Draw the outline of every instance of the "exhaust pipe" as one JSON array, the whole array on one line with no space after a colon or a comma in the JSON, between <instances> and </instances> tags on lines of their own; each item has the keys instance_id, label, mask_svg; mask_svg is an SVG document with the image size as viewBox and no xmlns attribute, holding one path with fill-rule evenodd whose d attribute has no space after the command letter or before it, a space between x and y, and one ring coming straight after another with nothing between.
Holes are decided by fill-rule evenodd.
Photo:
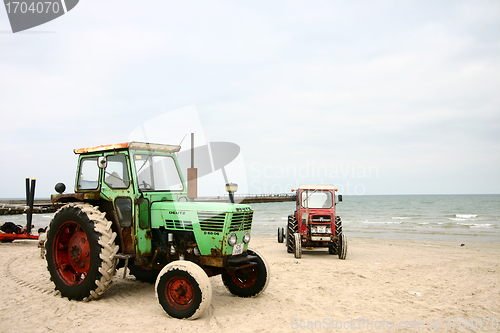
<instances>
[{"instance_id":1,"label":"exhaust pipe","mask_svg":"<svg viewBox=\"0 0 500 333\"><path fill-rule=\"evenodd\" d=\"M191 133L191 168L188 168L188 197L192 202L196 197L197 199L197 168L194 167L194 133Z\"/></svg>"}]
</instances>

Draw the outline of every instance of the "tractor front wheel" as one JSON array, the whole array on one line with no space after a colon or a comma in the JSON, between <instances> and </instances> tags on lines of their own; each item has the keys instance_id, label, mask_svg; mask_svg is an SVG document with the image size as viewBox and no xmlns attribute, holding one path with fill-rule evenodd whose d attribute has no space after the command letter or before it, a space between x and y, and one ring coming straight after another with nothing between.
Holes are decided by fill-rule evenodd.
<instances>
[{"instance_id":1,"label":"tractor front wheel","mask_svg":"<svg viewBox=\"0 0 500 333\"><path fill-rule=\"evenodd\" d=\"M294 254L295 258L300 259L302 254L301 237L300 233L295 233L294 236Z\"/></svg>"},{"instance_id":2,"label":"tractor front wheel","mask_svg":"<svg viewBox=\"0 0 500 333\"><path fill-rule=\"evenodd\" d=\"M177 260L166 265L160 272L156 281L155 288L155 294L160 305L169 316L180 319L195 319L201 317L211 304L212 294L212 287L208 276L202 268L193 262L182 260Z\"/></svg>"},{"instance_id":3,"label":"tractor front wheel","mask_svg":"<svg viewBox=\"0 0 500 333\"><path fill-rule=\"evenodd\" d=\"M70 299L81 300L87 300L96 299L100 296L109 288L116 269L117 261L115 257L119 247L115 243L116 233L111 230L112 223L105 218L105 213L100 212L97 207L84 203L71 203L64 206L57 211L49 225L47 232L46 251L46 257L48 269L56 290L60 291L61 295Z\"/></svg>"},{"instance_id":4,"label":"tractor front wheel","mask_svg":"<svg viewBox=\"0 0 500 333\"><path fill-rule=\"evenodd\" d=\"M270 268L261 254L254 250L248 249L247 251L249 255L257 256L256 265L255 265L226 273L222 274L222 279L225 286L232 294L241 297L255 297L261 294L266 289L269 282L270 274Z\"/></svg>"},{"instance_id":5,"label":"tractor front wheel","mask_svg":"<svg viewBox=\"0 0 500 333\"><path fill-rule=\"evenodd\" d=\"M338 255L339 259L345 260L346 259L347 251L347 236L344 234L342 234L339 239Z\"/></svg>"}]
</instances>

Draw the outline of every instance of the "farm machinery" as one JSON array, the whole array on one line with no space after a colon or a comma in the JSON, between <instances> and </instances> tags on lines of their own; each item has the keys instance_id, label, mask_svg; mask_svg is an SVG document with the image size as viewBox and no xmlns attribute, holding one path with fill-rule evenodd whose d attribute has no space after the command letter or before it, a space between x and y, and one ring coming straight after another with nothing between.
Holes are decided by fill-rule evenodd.
<instances>
[{"instance_id":1,"label":"farm machinery","mask_svg":"<svg viewBox=\"0 0 500 333\"><path fill-rule=\"evenodd\" d=\"M336 255L341 259L345 259L347 254L347 237L342 230L342 221L340 217L336 215L336 204L342 201L342 195L334 195L337 190L334 186L328 185L300 185L296 192L296 208L294 213L288 216L286 232L282 227L278 228L278 242L282 243L286 240L287 253L294 253L295 258L302 258L302 248L312 249L315 248L328 248L329 254Z\"/></svg>"},{"instance_id":2,"label":"farm machinery","mask_svg":"<svg viewBox=\"0 0 500 333\"><path fill-rule=\"evenodd\" d=\"M253 210L247 205L219 202L196 202L187 187L176 156L180 146L134 142L129 142L73 150L79 155L74 193L65 194L65 184L59 183L55 188L58 193L51 198L53 204L59 206L47 230L46 257L51 279L63 297L76 300L96 300L108 290L117 269L123 265L138 280L155 284L156 298L163 309L170 317L193 319L200 317L211 303L212 291L209 276L221 275L223 283L230 293L240 297L254 297L260 295L268 286L270 270L265 260L257 251L248 248L251 237Z\"/></svg>"}]
</instances>

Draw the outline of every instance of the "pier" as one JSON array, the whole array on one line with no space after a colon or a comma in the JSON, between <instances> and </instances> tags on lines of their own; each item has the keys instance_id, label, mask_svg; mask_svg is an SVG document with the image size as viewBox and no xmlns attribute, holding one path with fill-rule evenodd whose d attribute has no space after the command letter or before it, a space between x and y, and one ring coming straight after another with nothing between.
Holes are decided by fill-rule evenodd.
<instances>
[{"instance_id":1,"label":"pier","mask_svg":"<svg viewBox=\"0 0 500 333\"><path fill-rule=\"evenodd\" d=\"M259 203L276 202L295 201L295 194L233 194L235 202L243 204ZM194 200L196 202L229 202L229 197L226 193L226 195L215 197L199 197Z\"/></svg>"},{"instance_id":2,"label":"pier","mask_svg":"<svg viewBox=\"0 0 500 333\"><path fill-rule=\"evenodd\" d=\"M234 194L235 201L243 204L276 202L295 201L295 194ZM18 199L20 200L0 200L0 215L23 214L27 212L29 208L26 204L26 200ZM34 200L33 213L50 213L55 211L54 207L49 199ZM195 199L195 202L229 202L228 194L223 196L213 197L200 197Z\"/></svg>"},{"instance_id":3,"label":"pier","mask_svg":"<svg viewBox=\"0 0 500 333\"><path fill-rule=\"evenodd\" d=\"M0 200L0 215L23 214L27 212L29 208L26 204L26 200ZM34 200L33 213L41 213L54 212L51 201L47 199L45 200Z\"/></svg>"}]
</instances>

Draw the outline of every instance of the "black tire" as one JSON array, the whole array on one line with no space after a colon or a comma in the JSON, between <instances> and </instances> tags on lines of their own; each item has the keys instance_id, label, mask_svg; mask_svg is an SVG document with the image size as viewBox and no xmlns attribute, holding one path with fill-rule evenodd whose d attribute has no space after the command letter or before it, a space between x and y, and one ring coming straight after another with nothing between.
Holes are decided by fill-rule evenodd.
<instances>
[{"instance_id":1,"label":"black tire","mask_svg":"<svg viewBox=\"0 0 500 333\"><path fill-rule=\"evenodd\" d=\"M346 259L347 251L347 245L348 241L347 240L347 236L344 234L343 233L339 239L339 244L338 255L339 259L344 260Z\"/></svg>"},{"instance_id":2,"label":"black tire","mask_svg":"<svg viewBox=\"0 0 500 333\"><path fill-rule=\"evenodd\" d=\"M2 243L12 243L14 239L3 239L1 240L0 241Z\"/></svg>"},{"instance_id":3,"label":"black tire","mask_svg":"<svg viewBox=\"0 0 500 333\"><path fill-rule=\"evenodd\" d=\"M223 283L230 293L239 297L257 297L267 288L270 277L270 268L261 254L254 250L248 249L246 253L257 256L256 265L222 274L222 279Z\"/></svg>"},{"instance_id":4,"label":"black tire","mask_svg":"<svg viewBox=\"0 0 500 333\"><path fill-rule=\"evenodd\" d=\"M119 247L115 244L116 233L111 230L112 223L105 218L105 213L100 212L97 207L84 203L70 203L59 209L55 214L47 229L46 254L47 266L52 280L55 285L55 289L60 291L61 295L69 299L82 300L98 299L109 287L116 270L117 259L115 257Z\"/></svg>"},{"instance_id":5,"label":"black tire","mask_svg":"<svg viewBox=\"0 0 500 333\"><path fill-rule=\"evenodd\" d=\"M338 253L338 243L339 242L335 241L329 246L328 250L329 252L329 254L333 255L337 255Z\"/></svg>"},{"instance_id":6,"label":"black tire","mask_svg":"<svg viewBox=\"0 0 500 333\"><path fill-rule=\"evenodd\" d=\"M134 264L133 259L132 259L128 261L128 266L130 273L130 274L135 276L136 280L152 284L155 283L160 272L161 271L153 269L145 268L141 267Z\"/></svg>"},{"instance_id":7,"label":"black tire","mask_svg":"<svg viewBox=\"0 0 500 333\"><path fill-rule=\"evenodd\" d=\"M278 227L278 243L283 243L284 241L284 228L280 227Z\"/></svg>"},{"instance_id":8,"label":"black tire","mask_svg":"<svg viewBox=\"0 0 500 333\"><path fill-rule=\"evenodd\" d=\"M300 233L295 233L294 236L294 255L296 259L300 259L302 254L301 237Z\"/></svg>"},{"instance_id":9,"label":"black tire","mask_svg":"<svg viewBox=\"0 0 500 333\"><path fill-rule=\"evenodd\" d=\"M339 240L342 235L342 222L340 217L338 215L335 219L335 235L337 236L337 240L335 240L333 244L329 246L329 254L334 255L338 255L338 251L339 245L340 240Z\"/></svg>"},{"instance_id":10,"label":"black tire","mask_svg":"<svg viewBox=\"0 0 500 333\"><path fill-rule=\"evenodd\" d=\"M158 301L163 310L171 317L181 319L195 319L201 317L211 304L212 294L212 287L208 276L202 268L193 262L182 260L177 260L165 266L160 272L156 281L155 288L155 293Z\"/></svg>"},{"instance_id":11,"label":"black tire","mask_svg":"<svg viewBox=\"0 0 500 333\"><path fill-rule=\"evenodd\" d=\"M6 222L1 225L0 230L4 232L4 233L11 234L17 233L18 229L18 227L15 223L11 222Z\"/></svg>"},{"instance_id":12,"label":"black tire","mask_svg":"<svg viewBox=\"0 0 500 333\"><path fill-rule=\"evenodd\" d=\"M335 219L335 231L336 231L335 235L339 236L339 239L342 233L342 221L340 217L338 215Z\"/></svg>"},{"instance_id":13,"label":"black tire","mask_svg":"<svg viewBox=\"0 0 500 333\"><path fill-rule=\"evenodd\" d=\"M298 224L296 219L294 215L289 215L288 217L287 230L286 238L287 252L289 253L293 253L294 251L294 233L298 232Z\"/></svg>"},{"instance_id":14,"label":"black tire","mask_svg":"<svg viewBox=\"0 0 500 333\"><path fill-rule=\"evenodd\" d=\"M6 234L14 234L17 227L13 222L5 222L0 226L0 230ZM0 240L1 243L9 243L13 242L14 239L13 238L11 239L4 239Z\"/></svg>"}]
</instances>

